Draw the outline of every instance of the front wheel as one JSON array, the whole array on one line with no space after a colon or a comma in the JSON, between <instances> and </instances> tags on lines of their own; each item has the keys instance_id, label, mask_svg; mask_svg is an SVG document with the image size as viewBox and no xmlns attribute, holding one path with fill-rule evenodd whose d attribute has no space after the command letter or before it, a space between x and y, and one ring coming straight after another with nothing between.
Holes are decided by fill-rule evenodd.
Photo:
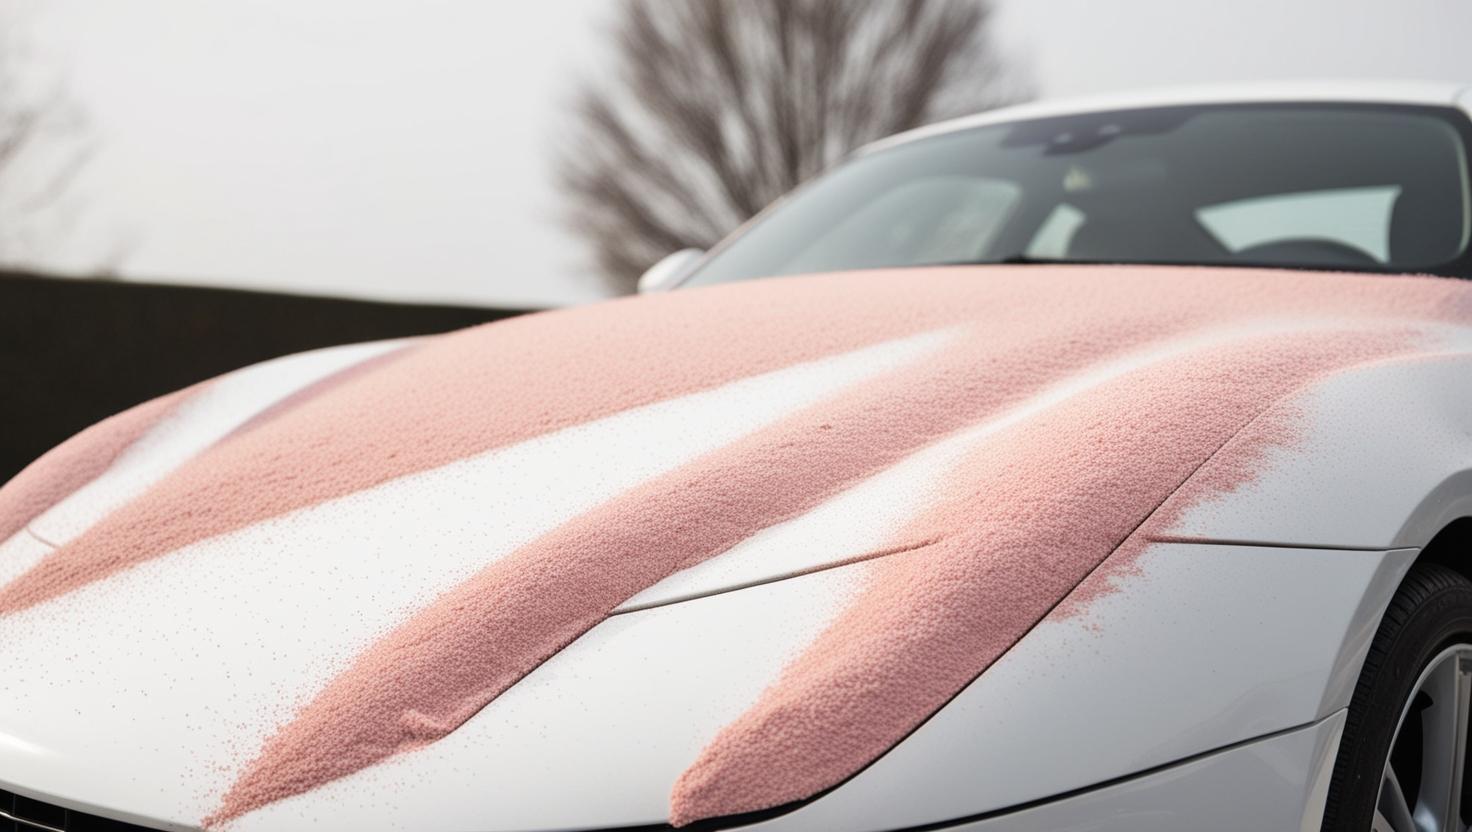
<instances>
[{"instance_id":1,"label":"front wheel","mask_svg":"<svg viewBox=\"0 0 1472 832\"><path fill-rule=\"evenodd\" d=\"M1472 713L1472 581L1438 564L1418 563L1411 569L1389 605L1370 648L1349 709L1328 795L1323 832L1467 832L1472 815L1471 779L1467 775L1469 717Z\"/></svg>"}]
</instances>

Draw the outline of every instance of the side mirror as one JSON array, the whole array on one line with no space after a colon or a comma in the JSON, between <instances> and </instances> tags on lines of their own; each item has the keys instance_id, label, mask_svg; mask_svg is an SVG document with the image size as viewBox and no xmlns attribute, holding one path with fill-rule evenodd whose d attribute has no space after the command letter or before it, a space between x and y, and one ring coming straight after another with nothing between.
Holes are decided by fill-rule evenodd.
<instances>
[{"instance_id":1,"label":"side mirror","mask_svg":"<svg viewBox=\"0 0 1472 832\"><path fill-rule=\"evenodd\" d=\"M674 252L659 260L641 275L637 284L639 294L663 291L675 288L691 271L706 253L700 249L690 248Z\"/></svg>"}]
</instances>

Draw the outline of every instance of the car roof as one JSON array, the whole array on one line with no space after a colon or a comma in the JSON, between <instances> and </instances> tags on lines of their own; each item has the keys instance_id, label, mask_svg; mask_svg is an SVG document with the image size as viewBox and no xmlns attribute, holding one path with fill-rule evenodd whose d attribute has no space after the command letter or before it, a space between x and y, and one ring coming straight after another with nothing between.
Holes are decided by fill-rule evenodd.
<instances>
[{"instance_id":1,"label":"car roof","mask_svg":"<svg viewBox=\"0 0 1472 832\"><path fill-rule=\"evenodd\" d=\"M1401 81L1314 81L1310 82L1270 82L1181 87L1161 87L1079 98L1048 99L995 109L910 130L869 144L859 150L860 154L924 138L991 124L1085 113L1189 105L1286 102L1374 103L1458 107L1472 117L1472 87L1464 83Z\"/></svg>"}]
</instances>

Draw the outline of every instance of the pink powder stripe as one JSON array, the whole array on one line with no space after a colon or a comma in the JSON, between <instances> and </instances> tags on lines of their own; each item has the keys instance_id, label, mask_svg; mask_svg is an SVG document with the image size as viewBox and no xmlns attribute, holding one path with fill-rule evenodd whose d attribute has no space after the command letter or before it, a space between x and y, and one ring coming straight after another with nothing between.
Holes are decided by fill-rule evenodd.
<instances>
[{"instance_id":1,"label":"pink powder stripe","mask_svg":"<svg viewBox=\"0 0 1472 832\"><path fill-rule=\"evenodd\" d=\"M405 344L342 368L295 391L263 409L230 432L224 439L229 440L249 432L286 414L306 403L371 373L402 357L421 343L416 341Z\"/></svg>"},{"instance_id":2,"label":"pink powder stripe","mask_svg":"<svg viewBox=\"0 0 1472 832\"><path fill-rule=\"evenodd\" d=\"M880 756L969 683L1023 635L1103 560L1212 453L1274 400L1319 375L1409 346L1408 334L1350 332L1299 336L1212 350L1130 374L987 443L964 464L948 500L904 535L941 535L935 546L878 564L869 589L800 656L748 712L720 732L675 784L671 798L671 822L678 826L706 818L770 808L810 796L839 783Z\"/></svg>"},{"instance_id":3,"label":"pink powder stripe","mask_svg":"<svg viewBox=\"0 0 1472 832\"><path fill-rule=\"evenodd\" d=\"M0 488L0 541L8 539L57 503L107 470L122 453L170 413L197 388L191 388L148 401L93 425L40 457Z\"/></svg>"}]
</instances>

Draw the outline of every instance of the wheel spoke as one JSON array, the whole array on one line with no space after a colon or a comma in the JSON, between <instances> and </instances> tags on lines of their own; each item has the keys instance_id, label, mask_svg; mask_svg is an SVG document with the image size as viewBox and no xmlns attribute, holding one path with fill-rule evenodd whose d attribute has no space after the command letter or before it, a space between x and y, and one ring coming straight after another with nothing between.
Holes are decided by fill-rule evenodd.
<instances>
[{"instance_id":1,"label":"wheel spoke","mask_svg":"<svg viewBox=\"0 0 1472 832\"><path fill-rule=\"evenodd\" d=\"M1421 792L1415 811L1419 827L1430 832L1462 832L1459 814L1468 725L1468 695L1472 687L1467 659L1462 656L1454 656L1435 669L1422 688L1431 703L1422 714L1423 736L1423 770Z\"/></svg>"},{"instance_id":2,"label":"wheel spoke","mask_svg":"<svg viewBox=\"0 0 1472 832\"><path fill-rule=\"evenodd\" d=\"M1458 644L1448 648L1427 664L1411 691L1394 734L1384 767L1370 832L1470 832L1462 820L1462 797L1472 721L1472 645ZM1414 779L1402 783L1392 757L1414 774ZM1414 790L1408 794L1404 785L1410 785Z\"/></svg>"},{"instance_id":3,"label":"wheel spoke","mask_svg":"<svg viewBox=\"0 0 1472 832\"><path fill-rule=\"evenodd\" d=\"M1472 703L1472 657L1461 655L1453 662L1448 663L1454 667L1455 677L1453 707L1454 741L1452 745L1449 766L1451 773L1445 829L1449 832L1463 832L1460 806L1463 787L1469 723L1469 707Z\"/></svg>"},{"instance_id":4,"label":"wheel spoke","mask_svg":"<svg viewBox=\"0 0 1472 832\"><path fill-rule=\"evenodd\" d=\"M1417 828L1410 806L1393 768L1387 765L1382 784L1373 832L1416 832Z\"/></svg>"}]
</instances>

